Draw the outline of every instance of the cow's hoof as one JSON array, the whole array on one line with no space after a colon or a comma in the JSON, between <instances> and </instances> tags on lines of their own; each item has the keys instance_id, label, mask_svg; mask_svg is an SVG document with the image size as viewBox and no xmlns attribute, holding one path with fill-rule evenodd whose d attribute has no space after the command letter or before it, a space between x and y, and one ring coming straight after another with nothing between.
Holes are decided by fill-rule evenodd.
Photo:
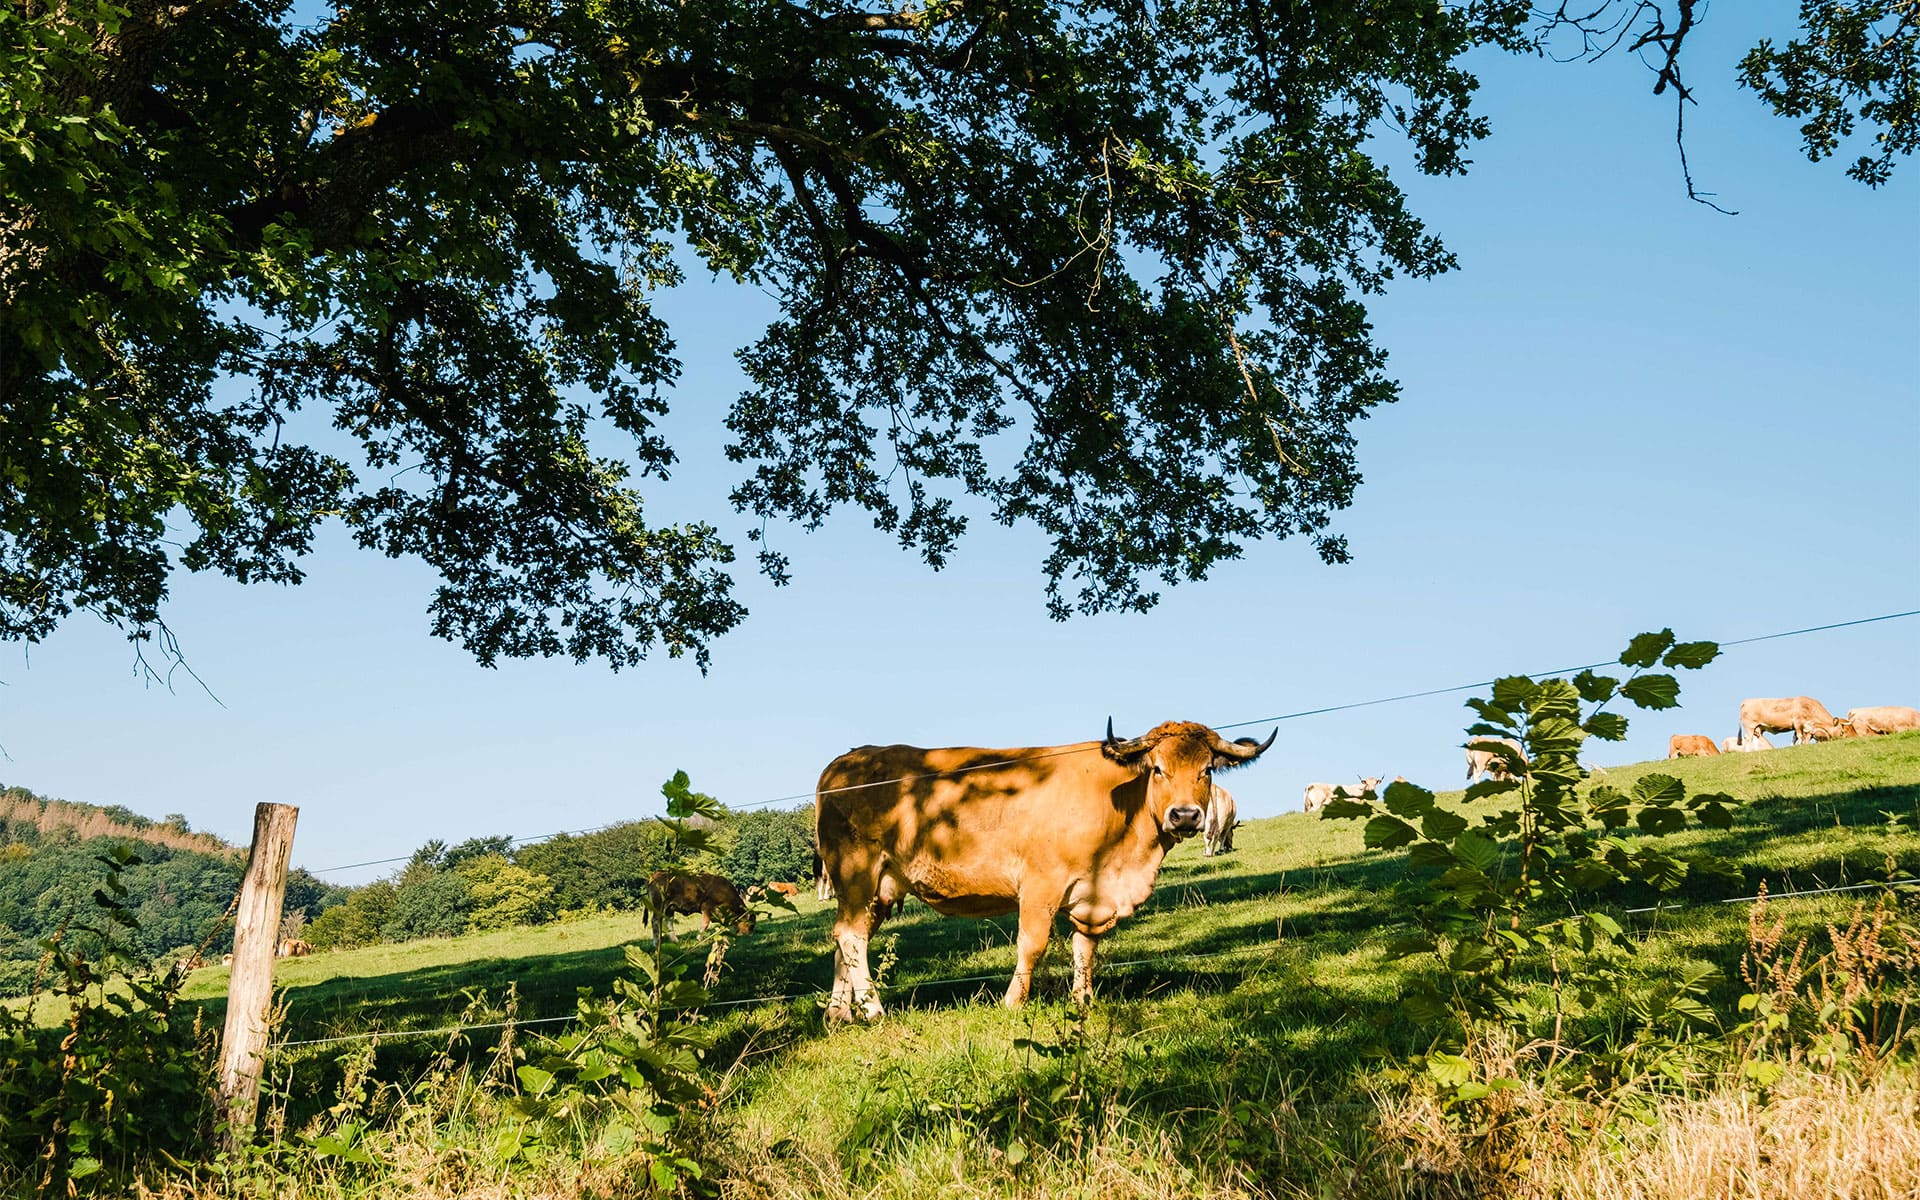
<instances>
[{"instance_id":1,"label":"cow's hoof","mask_svg":"<svg viewBox=\"0 0 1920 1200\"><path fill-rule=\"evenodd\" d=\"M836 1000L830 1003L825 1010L826 1021L829 1026L852 1023L853 1017L851 1006L845 1002Z\"/></svg>"},{"instance_id":2,"label":"cow's hoof","mask_svg":"<svg viewBox=\"0 0 1920 1200\"><path fill-rule=\"evenodd\" d=\"M869 999L862 1005L861 1016L863 1021L870 1023L879 1021L884 1015L884 1010L881 1004L876 1000Z\"/></svg>"}]
</instances>

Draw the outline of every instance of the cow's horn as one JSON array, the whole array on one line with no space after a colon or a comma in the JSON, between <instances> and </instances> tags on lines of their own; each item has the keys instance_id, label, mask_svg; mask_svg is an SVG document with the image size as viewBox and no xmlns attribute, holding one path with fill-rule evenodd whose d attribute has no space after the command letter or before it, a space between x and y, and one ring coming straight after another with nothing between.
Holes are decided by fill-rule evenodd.
<instances>
[{"instance_id":1,"label":"cow's horn","mask_svg":"<svg viewBox=\"0 0 1920 1200\"><path fill-rule=\"evenodd\" d=\"M1108 753L1118 757L1127 757L1137 753L1146 747L1145 737L1123 740L1117 738L1113 731L1112 720L1109 716L1103 747Z\"/></svg>"},{"instance_id":2,"label":"cow's horn","mask_svg":"<svg viewBox=\"0 0 1920 1200\"><path fill-rule=\"evenodd\" d=\"M1213 740L1213 749L1217 754L1240 761L1252 761L1272 746L1277 738L1278 726L1263 744L1251 738L1244 738L1229 742L1215 733Z\"/></svg>"}]
</instances>

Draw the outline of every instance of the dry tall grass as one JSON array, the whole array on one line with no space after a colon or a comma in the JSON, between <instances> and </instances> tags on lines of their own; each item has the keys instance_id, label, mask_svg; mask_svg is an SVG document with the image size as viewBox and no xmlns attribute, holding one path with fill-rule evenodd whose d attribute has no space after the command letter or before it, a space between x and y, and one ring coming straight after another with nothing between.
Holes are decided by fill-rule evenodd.
<instances>
[{"instance_id":1,"label":"dry tall grass","mask_svg":"<svg viewBox=\"0 0 1920 1200\"><path fill-rule=\"evenodd\" d=\"M1797 1071L1784 1078L1764 1105L1746 1091L1731 1091L1667 1105L1657 1126L1633 1130L1613 1145L1591 1144L1576 1157L1537 1162L1536 1181L1547 1194L1574 1200L1776 1200L1909 1200L1920 1195L1920 1097L1912 1071L1886 1072L1866 1085L1836 1076Z\"/></svg>"}]
</instances>

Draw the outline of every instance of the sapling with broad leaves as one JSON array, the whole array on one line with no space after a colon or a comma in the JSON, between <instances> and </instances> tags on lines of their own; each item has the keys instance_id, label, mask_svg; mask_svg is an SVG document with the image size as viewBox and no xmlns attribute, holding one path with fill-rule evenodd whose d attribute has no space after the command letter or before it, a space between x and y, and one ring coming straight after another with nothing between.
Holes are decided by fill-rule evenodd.
<instances>
[{"instance_id":1,"label":"sapling with broad leaves","mask_svg":"<svg viewBox=\"0 0 1920 1200\"><path fill-rule=\"evenodd\" d=\"M1487 1085L1468 1080L1457 1050L1484 1021L1539 1033L1550 1064L1564 1055L1569 1000L1587 1009L1610 995L1649 1021L1710 1020L1697 970L1679 983L1645 987L1628 968L1634 946L1606 897L1621 885L1641 884L1665 894L1695 876L1729 874L1731 866L1709 854L1680 852L1662 845L1662 836L1691 827L1728 828L1735 800L1721 793L1689 794L1680 780L1664 774L1645 775L1626 789L1590 785L1580 754L1589 737L1618 742L1627 735L1628 719L1607 709L1618 699L1648 711L1674 708L1680 691L1676 677L1650 668L1698 669L1719 654L1713 642L1678 642L1670 629L1636 636L1616 661L1632 670L1625 680L1584 670L1568 679L1515 676L1495 680L1490 697L1467 700L1478 719L1467 728L1468 749L1495 754L1505 775L1468 787L1463 811L1438 804L1432 792L1401 780L1358 798L1335 798L1324 811L1327 818L1365 819L1365 844L1376 851L1405 851L1408 865L1419 869L1407 930L1390 944L1393 957L1432 955L1438 975L1416 978L1404 994L1404 1012L1439 1031L1427 1065L1438 1080L1469 1099Z\"/></svg>"}]
</instances>

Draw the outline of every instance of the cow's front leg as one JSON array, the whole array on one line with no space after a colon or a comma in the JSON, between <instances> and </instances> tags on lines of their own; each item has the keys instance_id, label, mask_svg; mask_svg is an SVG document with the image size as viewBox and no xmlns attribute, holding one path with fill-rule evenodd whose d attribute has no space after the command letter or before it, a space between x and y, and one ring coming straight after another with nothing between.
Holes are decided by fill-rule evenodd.
<instances>
[{"instance_id":1,"label":"cow's front leg","mask_svg":"<svg viewBox=\"0 0 1920 1200\"><path fill-rule=\"evenodd\" d=\"M1090 1003L1092 999L1092 984L1098 941L1093 937L1077 930L1073 933L1073 973L1071 995L1074 1001L1083 1004Z\"/></svg>"},{"instance_id":2,"label":"cow's front leg","mask_svg":"<svg viewBox=\"0 0 1920 1200\"><path fill-rule=\"evenodd\" d=\"M1023 895L1020 902L1016 968L1005 997L1005 1005L1010 1008L1019 1007L1028 998L1034 974L1047 947L1057 909L1053 902L1031 900Z\"/></svg>"},{"instance_id":3,"label":"cow's front leg","mask_svg":"<svg viewBox=\"0 0 1920 1200\"><path fill-rule=\"evenodd\" d=\"M874 1020L882 1015L883 1010L874 988L869 969L868 952L872 921L836 922L835 935L835 979L827 1013L829 1023L852 1021L856 1003L863 1019Z\"/></svg>"}]
</instances>

